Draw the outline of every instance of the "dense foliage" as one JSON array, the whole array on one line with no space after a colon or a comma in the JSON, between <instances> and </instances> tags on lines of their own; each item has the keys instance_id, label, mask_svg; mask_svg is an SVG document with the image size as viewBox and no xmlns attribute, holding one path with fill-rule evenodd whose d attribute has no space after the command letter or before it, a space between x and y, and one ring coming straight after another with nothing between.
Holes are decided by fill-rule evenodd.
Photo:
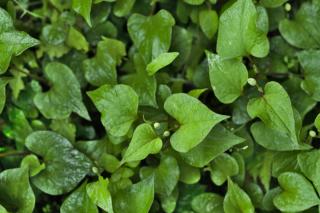
<instances>
[{"instance_id":1,"label":"dense foliage","mask_svg":"<svg viewBox=\"0 0 320 213\"><path fill-rule=\"evenodd\" d=\"M320 0L314 0L106 0L0 0L0 213L60 213L145 213L149 212L186 213L318 212L320 201L320 118L319 114L320 85Z\"/></svg>"}]
</instances>

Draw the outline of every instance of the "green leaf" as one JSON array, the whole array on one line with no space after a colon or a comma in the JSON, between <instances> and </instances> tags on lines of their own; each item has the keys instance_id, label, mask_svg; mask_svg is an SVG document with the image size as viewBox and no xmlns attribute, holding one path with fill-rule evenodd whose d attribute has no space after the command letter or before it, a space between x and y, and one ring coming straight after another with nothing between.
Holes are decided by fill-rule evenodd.
<instances>
[{"instance_id":1,"label":"green leaf","mask_svg":"<svg viewBox=\"0 0 320 213\"><path fill-rule=\"evenodd\" d=\"M212 10L201 10L199 14L199 22L201 29L207 37L207 38L212 39L216 33L218 29L219 20L218 19L218 15L216 11Z\"/></svg>"},{"instance_id":2,"label":"green leaf","mask_svg":"<svg viewBox=\"0 0 320 213\"><path fill-rule=\"evenodd\" d=\"M117 0L114 6L113 11L114 15L119 17L123 17L128 15L133 7L136 1L137 0Z\"/></svg>"},{"instance_id":3,"label":"green leaf","mask_svg":"<svg viewBox=\"0 0 320 213\"><path fill-rule=\"evenodd\" d=\"M141 124L136 128L134 132L130 143L123 157L122 162L129 162L142 160L148 156L150 154L155 154L159 152L161 150L162 146L162 141L154 131L150 124Z\"/></svg>"},{"instance_id":4,"label":"green leaf","mask_svg":"<svg viewBox=\"0 0 320 213\"><path fill-rule=\"evenodd\" d=\"M182 0L186 3L192 5L199 5L203 3L205 1L203 0Z\"/></svg>"},{"instance_id":5,"label":"green leaf","mask_svg":"<svg viewBox=\"0 0 320 213\"><path fill-rule=\"evenodd\" d=\"M241 189L237 184L233 183L231 179L228 179L228 190L226 195L225 196L223 204L224 212L227 213L253 213L255 212L250 198L246 193L246 192Z\"/></svg>"},{"instance_id":6,"label":"green leaf","mask_svg":"<svg viewBox=\"0 0 320 213\"><path fill-rule=\"evenodd\" d=\"M319 101L320 101L320 96L319 94L320 90L320 86L318 85L320 80L320 75L318 72L319 67L320 63L318 62L320 59L320 51L318 50L310 50L306 51L303 51L298 53L298 58L301 65L303 69L304 80L302 81L301 86L305 92L311 96L314 100Z\"/></svg>"},{"instance_id":7,"label":"green leaf","mask_svg":"<svg viewBox=\"0 0 320 213\"><path fill-rule=\"evenodd\" d=\"M191 165L199 168L203 167L218 156L231 148L236 145L244 142L244 139L235 135L221 125L218 125L211 130L211 131L202 142L187 152L185 153L180 153L180 154L184 161Z\"/></svg>"},{"instance_id":8,"label":"green leaf","mask_svg":"<svg viewBox=\"0 0 320 213\"><path fill-rule=\"evenodd\" d=\"M193 198L191 205L193 210L197 213L219 213L223 212L223 197L217 194L213 193L202 193Z\"/></svg>"},{"instance_id":9,"label":"green leaf","mask_svg":"<svg viewBox=\"0 0 320 213\"><path fill-rule=\"evenodd\" d=\"M21 168L25 168L29 170L29 174L31 178L32 177L36 175L44 169L45 169L45 164L41 164L37 156L36 155L30 154L23 158L23 160L21 162Z\"/></svg>"},{"instance_id":10,"label":"green leaf","mask_svg":"<svg viewBox=\"0 0 320 213\"><path fill-rule=\"evenodd\" d=\"M151 61L147 66L146 68L149 75L153 75L158 71L164 67L172 63L179 54L178 52L170 52L166 53L162 53Z\"/></svg>"},{"instance_id":11,"label":"green leaf","mask_svg":"<svg viewBox=\"0 0 320 213\"><path fill-rule=\"evenodd\" d=\"M276 207L282 211L287 212L299 212L310 208L311 207L319 204L319 199L312 185L303 175L296 173L291 172L282 173L278 178L279 183L283 191L275 197L273 201Z\"/></svg>"},{"instance_id":12,"label":"green leaf","mask_svg":"<svg viewBox=\"0 0 320 213\"><path fill-rule=\"evenodd\" d=\"M281 151L302 150L311 148L312 147L306 144L297 144L293 142L289 135L284 132L278 131L278 130L267 127L267 125L262 122L255 122L250 128L252 134L254 138L257 143L265 148L270 150Z\"/></svg>"},{"instance_id":13,"label":"green leaf","mask_svg":"<svg viewBox=\"0 0 320 213\"><path fill-rule=\"evenodd\" d=\"M151 207L152 203L154 199L154 177L150 177L130 186L123 190L118 191L114 196L113 194L113 201L114 209L115 213L124 213L122 212L131 213L148 213Z\"/></svg>"},{"instance_id":14,"label":"green leaf","mask_svg":"<svg viewBox=\"0 0 320 213\"><path fill-rule=\"evenodd\" d=\"M76 133L76 126L67 119L63 119L61 120L52 120L51 125L50 123L50 128L57 133L68 139L70 142L74 142L75 141Z\"/></svg>"},{"instance_id":15,"label":"green leaf","mask_svg":"<svg viewBox=\"0 0 320 213\"><path fill-rule=\"evenodd\" d=\"M8 69L12 56L17 56L19 55L29 48L39 44L39 41L33 38L26 33L20 31L16 31L13 24L13 21L9 14L4 9L0 8L0 18L1 22L0 31L0 56L1 54L0 61L0 74L4 73Z\"/></svg>"},{"instance_id":16,"label":"green leaf","mask_svg":"<svg viewBox=\"0 0 320 213\"><path fill-rule=\"evenodd\" d=\"M112 201L110 191L109 193L108 186L109 182L108 179L104 179L103 177L99 176L99 180L95 182L87 184L86 189L87 194L93 203L95 204L105 211L109 213L113 213Z\"/></svg>"},{"instance_id":17,"label":"green leaf","mask_svg":"<svg viewBox=\"0 0 320 213\"><path fill-rule=\"evenodd\" d=\"M72 9L79 14L85 19L89 26L91 26L91 21L90 16L91 10L92 0L72 0Z\"/></svg>"},{"instance_id":18,"label":"green leaf","mask_svg":"<svg viewBox=\"0 0 320 213\"><path fill-rule=\"evenodd\" d=\"M215 158L210 165L210 169L211 177L212 182L219 186L223 184L227 179L227 178L238 174L239 172L239 167L237 162L235 158L234 159L231 155L224 153L221 154Z\"/></svg>"},{"instance_id":19,"label":"green leaf","mask_svg":"<svg viewBox=\"0 0 320 213\"><path fill-rule=\"evenodd\" d=\"M57 62L53 62L48 64L45 68L45 73L52 84L52 86L50 90L44 93L42 92L37 93L34 98L34 102L37 107L44 116L49 119L64 119L69 117L72 112L76 113L85 119L90 120L88 112L85 106L82 101L82 97L80 88L80 84L74 75L71 69L65 65Z\"/></svg>"},{"instance_id":20,"label":"green leaf","mask_svg":"<svg viewBox=\"0 0 320 213\"><path fill-rule=\"evenodd\" d=\"M317 6L308 2L304 2L301 6L297 13L296 12L293 20L283 19L279 24L279 30L281 34L287 42L296 47L305 49L320 48L320 32L316 30L320 27L320 23L316 21L320 18L320 13L319 6Z\"/></svg>"},{"instance_id":21,"label":"green leaf","mask_svg":"<svg viewBox=\"0 0 320 213\"><path fill-rule=\"evenodd\" d=\"M288 1L289 0L261 0L260 2L262 6L269 8L274 8L279 7L284 4L284 3Z\"/></svg>"},{"instance_id":22,"label":"green leaf","mask_svg":"<svg viewBox=\"0 0 320 213\"><path fill-rule=\"evenodd\" d=\"M180 173L178 164L176 159L173 157L169 155L162 155L161 158L159 166L155 168L149 167L144 167L140 170L140 174L144 177L151 175L154 175L155 187L155 193L159 193L161 196L166 197L170 195L172 195L171 194L175 188L178 182Z\"/></svg>"},{"instance_id":23,"label":"green leaf","mask_svg":"<svg viewBox=\"0 0 320 213\"><path fill-rule=\"evenodd\" d=\"M9 212L24 213L32 213L35 205L35 197L31 187L29 183L28 169L24 168L16 168L14 169L9 169L5 170L0 173L0 202L3 207Z\"/></svg>"},{"instance_id":24,"label":"green leaf","mask_svg":"<svg viewBox=\"0 0 320 213\"><path fill-rule=\"evenodd\" d=\"M272 163L272 175L273 177L277 177L283 173L286 172L300 172L300 171L297 159L298 153L299 152L278 152L274 154L274 155Z\"/></svg>"},{"instance_id":25,"label":"green leaf","mask_svg":"<svg viewBox=\"0 0 320 213\"><path fill-rule=\"evenodd\" d=\"M26 138L33 130L28 121L25 114L22 110L19 109L14 107L15 108L10 108L8 111L8 115L10 123L9 124L9 128L11 129L12 133L10 134L10 138L14 139L15 141L16 146L18 150L22 150L24 147Z\"/></svg>"},{"instance_id":26,"label":"green leaf","mask_svg":"<svg viewBox=\"0 0 320 213\"><path fill-rule=\"evenodd\" d=\"M91 99L94 103L99 112L102 114L101 119L102 123L106 129L111 135L120 137L126 135L130 128L132 124L137 118L138 104L138 96L132 88L126 85L119 84L114 86L106 85L102 86L95 90L87 93Z\"/></svg>"},{"instance_id":27,"label":"green leaf","mask_svg":"<svg viewBox=\"0 0 320 213\"><path fill-rule=\"evenodd\" d=\"M298 163L301 170L306 177L313 182L313 183L319 194L320 190L320 182L319 178L320 172L320 150L312 150L314 151L307 152L303 152L298 155Z\"/></svg>"},{"instance_id":28,"label":"green leaf","mask_svg":"<svg viewBox=\"0 0 320 213\"><path fill-rule=\"evenodd\" d=\"M61 206L60 211L62 213L71 213L75 212L80 213L97 213L99 212L95 204L92 202L87 194L86 188L87 184L85 181L84 183L68 196L64 201Z\"/></svg>"},{"instance_id":29,"label":"green leaf","mask_svg":"<svg viewBox=\"0 0 320 213\"><path fill-rule=\"evenodd\" d=\"M314 122L315 127L317 128L318 132L320 132L320 114L318 114Z\"/></svg>"},{"instance_id":30,"label":"green leaf","mask_svg":"<svg viewBox=\"0 0 320 213\"><path fill-rule=\"evenodd\" d=\"M66 41L69 46L74 48L78 50L82 50L86 52L88 52L89 46L89 44L83 34L79 31L73 27L71 27L69 31L67 41Z\"/></svg>"},{"instance_id":31,"label":"green leaf","mask_svg":"<svg viewBox=\"0 0 320 213\"><path fill-rule=\"evenodd\" d=\"M0 81L0 114L1 114L5 106L6 98L6 86L9 82L9 79L1 78Z\"/></svg>"},{"instance_id":32,"label":"green leaf","mask_svg":"<svg viewBox=\"0 0 320 213\"><path fill-rule=\"evenodd\" d=\"M172 95L167 99L164 105L166 112L176 119L180 124L179 129L171 136L170 141L172 146L175 150L183 153L187 152L196 146L202 141L204 140L211 130L215 125L225 119L229 117L228 116L217 114L212 111L203 104L197 99L185 94L181 93Z\"/></svg>"},{"instance_id":33,"label":"green leaf","mask_svg":"<svg viewBox=\"0 0 320 213\"><path fill-rule=\"evenodd\" d=\"M295 128L295 123L293 111L290 99L288 95L284 89L279 83L275 82L268 82L265 86L263 96L259 98L255 98L250 100L248 104L247 109L249 114L252 118L259 117L264 123L267 127L276 130L285 134L291 139L292 143L298 145L298 140Z\"/></svg>"},{"instance_id":34,"label":"green leaf","mask_svg":"<svg viewBox=\"0 0 320 213\"><path fill-rule=\"evenodd\" d=\"M92 165L91 161L83 154L74 148L68 140L56 133L48 131L36 131L29 135L26 140L26 147L30 150L43 158L46 168L37 175L32 178L32 183L43 192L52 195L57 195L69 192L76 187L79 182L83 179L90 170Z\"/></svg>"},{"instance_id":35,"label":"green leaf","mask_svg":"<svg viewBox=\"0 0 320 213\"><path fill-rule=\"evenodd\" d=\"M138 95L139 97L139 105L157 107L156 94L157 86L157 82L155 76L149 76L146 70L146 67L144 62L142 58L139 54L135 54L137 55L134 55L134 64L136 69L136 73L126 75L121 78L121 82L128 85L132 87Z\"/></svg>"},{"instance_id":36,"label":"green leaf","mask_svg":"<svg viewBox=\"0 0 320 213\"><path fill-rule=\"evenodd\" d=\"M129 34L134 44L138 49L144 60L146 64L150 63L154 59L158 57L159 55L168 51L170 46L171 40L172 27L176 23L173 17L167 10L160 10L157 14L147 17L139 14L135 14L131 15L128 21L127 25Z\"/></svg>"},{"instance_id":37,"label":"green leaf","mask_svg":"<svg viewBox=\"0 0 320 213\"><path fill-rule=\"evenodd\" d=\"M237 0L234 4L224 11L220 17L219 22L219 28L217 44L217 51L219 56L228 58L232 58L242 56L252 55L256 57L264 57L268 54L269 50L269 43L265 33L258 28L256 23L257 21L257 11L254 4L253 5L252 0Z\"/></svg>"},{"instance_id":38,"label":"green leaf","mask_svg":"<svg viewBox=\"0 0 320 213\"><path fill-rule=\"evenodd\" d=\"M243 92L243 87L247 84L248 74L246 67L242 62L240 58L238 59L224 59L217 55L213 54L209 52L206 52L208 60L209 68L209 72L211 85L216 96L221 102L226 104L234 102Z\"/></svg>"},{"instance_id":39,"label":"green leaf","mask_svg":"<svg viewBox=\"0 0 320 213\"><path fill-rule=\"evenodd\" d=\"M122 57L126 55L125 45L121 41L113 39L105 38L104 37L103 41L98 42L97 53L94 58L85 60L83 63L83 68L85 73L85 77L87 81L91 84L95 86L100 86L104 84L116 84L117 80L117 75L116 66L120 64Z\"/></svg>"}]
</instances>

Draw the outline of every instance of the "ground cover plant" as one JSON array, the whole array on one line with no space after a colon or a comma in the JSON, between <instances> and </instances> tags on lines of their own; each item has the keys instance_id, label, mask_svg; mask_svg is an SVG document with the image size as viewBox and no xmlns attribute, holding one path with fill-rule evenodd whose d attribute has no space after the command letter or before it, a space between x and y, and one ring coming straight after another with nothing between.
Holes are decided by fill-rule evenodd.
<instances>
[{"instance_id":1,"label":"ground cover plant","mask_svg":"<svg viewBox=\"0 0 320 213\"><path fill-rule=\"evenodd\" d=\"M64 0L0 0L0 213L95 213L99 212L118 213L145 213L149 212L190 213L319 212L320 195L320 118L319 114L320 85L320 0L314 0Z\"/></svg>"}]
</instances>

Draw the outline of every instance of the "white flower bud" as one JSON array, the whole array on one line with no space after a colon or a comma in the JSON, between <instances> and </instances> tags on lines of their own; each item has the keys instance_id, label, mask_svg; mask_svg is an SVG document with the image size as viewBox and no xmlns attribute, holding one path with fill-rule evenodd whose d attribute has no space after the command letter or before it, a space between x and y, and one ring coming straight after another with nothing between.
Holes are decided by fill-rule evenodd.
<instances>
[{"instance_id":1,"label":"white flower bud","mask_svg":"<svg viewBox=\"0 0 320 213\"><path fill-rule=\"evenodd\" d=\"M311 130L309 132L309 136L311 137L315 137L317 135L315 131Z\"/></svg>"},{"instance_id":2,"label":"white flower bud","mask_svg":"<svg viewBox=\"0 0 320 213\"><path fill-rule=\"evenodd\" d=\"M169 131L165 131L163 134L163 137L167 137L170 136L170 132Z\"/></svg>"},{"instance_id":3,"label":"white flower bud","mask_svg":"<svg viewBox=\"0 0 320 213\"><path fill-rule=\"evenodd\" d=\"M159 122L155 122L153 125L154 128L157 129L160 127L160 123Z\"/></svg>"},{"instance_id":4,"label":"white flower bud","mask_svg":"<svg viewBox=\"0 0 320 213\"><path fill-rule=\"evenodd\" d=\"M253 78L248 78L247 83L251 86L256 86L256 82L257 83L255 79Z\"/></svg>"},{"instance_id":5,"label":"white flower bud","mask_svg":"<svg viewBox=\"0 0 320 213\"><path fill-rule=\"evenodd\" d=\"M287 10L287 12L291 11L292 8L290 3L286 3L284 6L286 12Z\"/></svg>"}]
</instances>

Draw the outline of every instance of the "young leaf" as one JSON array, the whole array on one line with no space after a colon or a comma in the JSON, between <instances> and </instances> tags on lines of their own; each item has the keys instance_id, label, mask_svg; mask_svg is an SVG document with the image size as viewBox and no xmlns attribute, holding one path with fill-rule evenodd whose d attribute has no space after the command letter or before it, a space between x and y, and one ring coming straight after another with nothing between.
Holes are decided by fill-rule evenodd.
<instances>
[{"instance_id":1,"label":"young leaf","mask_svg":"<svg viewBox=\"0 0 320 213\"><path fill-rule=\"evenodd\" d=\"M64 119L69 117L72 112L76 113L85 119L90 120L88 112L85 106L82 101L82 97L81 92L80 85L78 81L74 75L71 69L65 65L57 62L53 62L48 64L45 68L45 72L48 78L53 85L49 91L44 93L42 92L37 93L34 98L34 102L37 107L40 111L46 118L57 119Z\"/></svg>"},{"instance_id":2,"label":"young leaf","mask_svg":"<svg viewBox=\"0 0 320 213\"><path fill-rule=\"evenodd\" d=\"M60 195L69 192L76 187L78 183L82 180L91 169L92 163L86 156L74 148L68 140L56 133L48 131L36 131L29 135L26 140L26 146L29 150L42 157L45 164L45 169L43 170L37 175L32 178L32 183L43 192L52 195Z\"/></svg>"},{"instance_id":3,"label":"young leaf","mask_svg":"<svg viewBox=\"0 0 320 213\"><path fill-rule=\"evenodd\" d=\"M164 67L172 63L179 54L178 52L169 52L167 53L162 53L154 59L148 64L146 68L147 72L149 75L153 75L158 71Z\"/></svg>"},{"instance_id":4,"label":"young leaf","mask_svg":"<svg viewBox=\"0 0 320 213\"><path fill-rule=\"evenodd\" d=\"M255 98L250 100L248 104L247 108L249 115L253 118L258 117L265 123L266 127L277 130L284 133L288 135L292 141L292 143L298 144L298 139L296 133L295 127L295 123L293 111L290 99L288 95L284 89L279 83L275 82L268 82L265 86L263 96L259 98Z\"/></svg>"},{"instance_id":5,"label":"young leaf","mask_svg":"<svg viewBox=\"0 0 320 213\"><path fill-rule=\"evenodd\" d=\"M205 1L203 0L182 0L186 3L192 5L200 5Z\"/></svg>"},{"instance_id":6,"label":"young leaf","mask_svg":"<svg viewBox=\"0 0 320 213\"><path fill-rule=\"evenodd\" d=\"M129 162L142 160L148 156L150 154L155 154L159 152L161 150L162 146L162 141L154 131L150 124L140 124L135 130L133 134L132 139L127 150L126 150L122 160L122 162Z\"/></svg>"},{"instance_id":7,"label":"young leaf","mask_svg":"<svg viewBox=\"0 0 320 213\"><path fill-rule=\"evenodd\" d=\"M246 140L233 134L221 125L216 125L211 131L202 142L187 152L185 153L179 153L185 162L191 165L199 168L203 167L218 156L234 146L238 144L242 143Z\"/></svg>"},{"instance_id":8,"label":"young leaf","mask_svg":"<svg viewBox=\"0 0 320 213\"><path fill-rule=\"evenodd\" d=\"M226 58L232 58L242 56L252 55L256 57L264 57L268 54L269 50L269 43L265 32L261 31L257 26L257 11L254 4L253 4L252 0L238 0L221 14L219 21L219 27L217 43L217 51L219 56Z\"/></svg>"},{"instance_id":9,"label":"young leaf","mask_svg":"<svg viewBox=\"0 0 320 213\"><path fill-rule=\"evenodd\" d=\"M0 74L4 73L8 69L12 56L17 56L24 52L27 49L34 46L39 44L39 41L33 38L26 33L25 32L17 31L15 30L12 19L9 14L5 10L0 7L0 18L1 22L0 31L0 56L1 54L0 61Z\"/></svg>"},{"instance_id":10,"label":"young leaf","mask_svg":"<svg viewBox=\"0 0 320 213\"><path fill-rule=\"evenodd\" d=\"M113 194L113 199L114 211L117 213L125 212L128 213L148 213L151 207L152 203L154 199L154 177L150 177L130 186L123 190L118 191L114 196Z\"/></svg>"},{"instance_id":11,"label":"young leaf","mask_svg":"<svg viewBox=\"0 0 320 213\"><path fill-rule=\"evenodd\" d=\"M212 39L217 31L218 29L219 20L218 19L218 15L216 11L212 10L201 10L199 14L199 23L202 30L207 37L207 38Z\"/></svg>"},{"instance_id":12,"label":"young leaf","mask_svg":"<svg viewBox=\"0 0 320 213\"><path fill-rule=\"evenodd\" d=\"M227 179L227 178L238 174L239 172L239 167L237 161L232 156L225 153L222 153L222 154L215 158L210 165L210 167L211 179L213 183L219 186L223 184Z\"/></svg>"},{"instance_id":13,"label":"young leaf","mask_svg":"<svg viewBox=\"0 0 320 213\"><path fill-rule=\"evenodd\" d=\"M211 85L216 96L221 102L226 104L234 102L238 97L242 94L243 88L247 83L248 76L248 72L245 65L242 62L240 58L230 59L224 59L217 55L211 53L207 51L206 53L207 55L209 67L209 72Z\"/></svg>"},{"instance_id":14,"label":"young leaf","mask_svg":"<svg viewBox=\"0 0 320 213\"><path fill-rule=\"evenodd\" d=\"M31 187L29 183L28 169L24 168L17 168L15 169L9 169L5 170L0 173L0 202L3 207L9 212L26 213L32 213L35 205L35 197ZM0 210L1 213L1 207Z\"/></svg>"},{"instance_id":15,"label":"young leaf","mask_svg":"<svg viewBox=\"0 0 320 213\"><path fill-rule=\"evenodd\" d=\"M85 19L89 26L91 26L91 21L90 16L91 10L92 0L72 0L72 9L76 12L80 14Z\"/></svg>"},{"instance_id":16,"label":"young leaf","mask_svg":"<svg viewBox=\"0 0 320 213\"><path fill-rule=\"evenodd\" d=\"M283 191L275 197L273 201L275 206L282 211L287 212L299 212L310 208L311 207L319 204L319 199L312 185L303 175L296 173L291 172L282 173L278 178L279 183Z\"/></svg>"},{"instance_id":17,"label":"young leaf","mask_svg":"<svg viewBox=\"0 0 320 213\"><path fill-rule=\"evenodd\" d=\"M191 205L193 210L197 213L219 213L223 212L223 197L217 194L213 193L202 193L193 198Z\"/></svg>"},{"instance_id":18,"label":"young leaf","mask_svg":"<svg viewBox=\"0 0 320 213\"><path fill-rule=\"evenodd\" d=\"M320 88L319 83L320 79L319 68L320 64L319 59L320 61L320 51L318 50L310 50L306 51L303 51L298 53L298 58L301 65L304 71L303 70L304 79L301 84L301 86L305 92L311 96L314 100L319 101L320 101L320 94L319 96Z\"/></svg>"},{"instance_id":19,"label":"young leaf","mask_svg":"<svg viewBox=\"0 0 320 213\"><path fill-rule=\"evenodd\" d=\"M74 48L78 50L83 50L84 52L88 52L89 46L89 44L83 34L79 31L73 27L71 27L69 31L67 41L66 41L69 46Z\"/></svg>"},{"instance_id":20,"label":"young leaf","mask_svg":"<svg viewBox=\"0 0 320 213\"><path fill-rule=\"evenodd\" d=\"M86 190L87 194L93 203L95 204L105 211L109 213L113 213L112 201L110 191L109 193L108 186L109 182L108 179L105 179L102 177L100 175L98 181L92 183L88 183L86 187Z\"/></svg>"},{"instance_id":21,"label":"young leaf","mask_svg":"<svg viewBox=\"0 0 320 213\"><path fill-rule=\"evenodd\" d=\"M316 30L320 27L320 23L315 20L318 20L320 16L319 6L312 4L308 2L304 2L301 6L297 13L295 14L295 18L292 20L287 19L283 19L279 24L279 30L281 34L287 42L296 47L305 49L320 48L320 32Z\"/></svg>"},{"instance_id":22,"label":"young leaf","mask_svg":"<svg viewBox=\"0 0 320 213\"><path fill-rule=\"evenodd\" d=\"M116 66L120 64L122 57L126 55L125 45L121 41L113 39L105 38L98 43L97 52L96 56L94 58L83 61L83 69L85 73L85 77L87 81L91 84L95 86L101 86L104 84L116 84L117 80L117 75Z\"/></svg>"},{"instance_id":23,"label":"young leaf","mask_svg":"<svg viewBox=\"0 0 320 213\"><path fill-rule=\"evenodd\" d=\"M60 210L61 213L71 213L75 212L80 213L99 213L98 209L94 203L92 202L87 194L86 189L87 183L85 182L66 198L62 204Z\"/></svg>"},{"instance_id":24,"label":"young leaf","mask_svg":"<svg viewBox=\"0 0 320 213\"><path fill-rule=\"evenodd\" d=\"M128 29L129 34L134 44L138 49L144 60L146 64L150 63L154 59L158 57L159 55L168 51L170 46L171 40L172 26L176 23L173 17L167 10L161 10L153 16L148 17L138 14L134 14L130 16L127 23Z\"/></svg>"},{"instance_id":25,"label":"young leaf","mask_svg":"<svg viewBox=\"0 0 320 213\"><path fill-rule=\"evenodd\" d=\"M237 184L233 183L231 179L229 177L228 182L228 190L226 195L225 196L223 204L224 212L227 213L237 213L235 212L242 213L254 213L254 208L251 201L250 197L246 194L246 192L241 189Z\"/></svg>"},{"instance_id":26,"label":"young leaf","mask_svg":"<svg viewBox=\"0 0 320 213\"><path fill-rule=\"evenodd\" d=\"M106 129L111 135L120 137L126 135L130 128L132 124L137 118L138 104L138 96L132 88L126 85L119 84L114 86L106 85L102 86L95 90L87 93L91 99L94 103L99 112L102 114L101 119L102 123Z\"/></svg>"},{"instance_id":27,"label":"young leaf","mask_svg":"<svg viewBox=\"0 0 320 213\"><path fill-rule=\"evenodd\" d=\"M215 125L225 119L229 117L228 116L217 114L212 111L203 104L198 100L186 94L181 93L172 95L167 99L164 105L166 112L176 119L180 124L180 128L171 136L170 141L172 146L176 151L186 153L197 145L208 135L211 130Z\"/></svg>"}]
</instances>

